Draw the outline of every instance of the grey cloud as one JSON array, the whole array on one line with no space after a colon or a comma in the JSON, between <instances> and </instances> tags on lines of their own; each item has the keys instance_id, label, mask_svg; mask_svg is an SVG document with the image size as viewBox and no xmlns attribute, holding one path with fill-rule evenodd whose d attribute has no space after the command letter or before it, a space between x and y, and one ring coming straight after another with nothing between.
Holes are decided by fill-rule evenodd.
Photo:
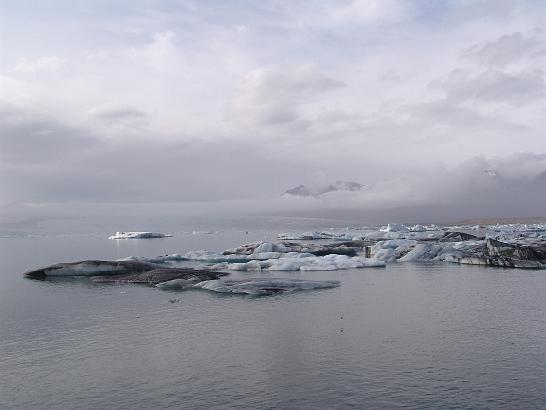
<instances>
[{"instance_id":1,"label":"grey cloud","mask_svg":"<svg viewBox=\"0 0 546 410\"><path fill-rule=\"evenodd\" d=\"M446 91L448 98L452 98L458 101L473 100L480 102L499 102L517 105L524 104L534 100L543 98L546 94L546 85L544 81L544 74L542 70L526 70L514 73L510 73L494 69L479 73L473 73L467 70L456 70L452 71L446 80L441 82L435 82L433 86L440 87Z\"/></svg>"},{"instance_id":2,"label":"grey cloud","mask_svg":"<svg viewBox=\"0 0 546 410\"><path fill-rule=\"evenodd\" d=\"M137 120L146 118L149 115L145 112L129 106L117 106L105 106L93 108L89 112L90 115L100 120L109 122L112 121Z\"/></svg>"},{"instance_id":3,"label":"grey cloud","mask_svg":"<svg viewBox=\"0 0 546 410\"><path fill-rule=\"evenodd\" d=\"M546 43L536 37L526 37L520 32L504 35L493 41L482 44L476 45L468 49L462 54L462 58L474 61L487 66L493 66L502 67L512 63L527 59L546 56Z\"/></svg>"},{"instance_id":4,"label":"grey cloud","mask_svg":"<svg viewBox=\"0 0 546 410\"><path fill-rule=\"evenodd\" d=\"M508 157L488 159L481 157L474 158L464 162L455 169L439 174L428 187L422 187L427 196L440 198L439 203L458 205L468 213L464 216L476 215L484 217L488 215L507 216L536 216L542 213L543 205L546 201L546 155L540 155L528 153L520 153Z\"/></svg>"},{"instance_id":5,"label":"grey cloud","mask_svg":"<svg viewBox=\"0 0 546 410\"><path fill-rule=\"evenodd\" d=\"M0 156L3 165L14 164L18 166L54 161L60 159L67 160L67 157L80 156L83 150L92 149L97 143L85 131L67 126L60 123L52 118L9 105L1 105L0 110ZM60 156L61 152L65 156Z\"/></svg>"},{"instance_id":6,"label":"grey cloud","mask_svg":"<svg viewBox=\"0 0 546 410\"><path fill-rule=\"evenodd\" d=\"M270 126L281 125L290 125L300 129L305 128L308 124L301 111L302 107L306 104L321 98L324 93L343 87L345 83L325 75L314 69L307 67L295 67L290 72L290 68L264 68L255 70L247 75L241 83L233 102L232 118L236 121L249 124Z\"/></svg>"},{"instance_id":7,"label":"grey cloud","mask_svg":"<svg viewBox=\"0 0 546 410\"><path fill-rule=\"evenodd\" d=\"M305 165L292 159L285 159L262 145L249 142L226 141L152 142L146 139L132 138L129 145L125 139L110 139L104 140L90 136L84 129L73 129L35 115L18 111L3 111L0 123L1 152L3 159L0 170L0 182L3 202L55 202L78 201L101 202L145 202L213 200L266 196L272 191L281 191L293 173L305 173Z\"/></svg>"},{"instance_id":8,"label":"grey cloud","mask_svg":"<svg viewBox=\"0 0 546 410\"><path fill-rule=\"evenodd\" d=\"M15 162L4 163L0 175L3 202L56 202L62 207L64 203L126 203L131 210L134 204L233 200L232 210L223 202L208 207L213 211L250 213L296 213L305 211L306 215L318 215L329 210L344 208L337 215L350 214L359 208L363 216L383 221L403 218L409 220L427 216L431 218L462 218L468 217L533 215L541 210L546 200L546 154L526 153L491 159L476 157L451 168L432 164L419 170L405 164L403 178L397 178L387 175L373 179L365 171L369 161L356 152L357 162L352 162L345 168L352 170L354 178L373 187L354 196L332 197L324 201L310 203L284 202L278 195L291 186L312 181L318 167L328 175L345 177L343 169L346 157L337 153L331 158L337 160L320 163L314 157L287 156L259 143L232 141L151 142L132 138L130 145L122 141L93 139L80 130L71 130L70 138L80 141L91 139L94 150L81 150L65 142L55 146L55 154L46 162L37 161L25 167ZM447 119L465 121L464 117L454 117L449 108L440 106L423 108L423 114L437 116L445 109ZM20 114L15 122L25 129L38 122L29 114ZM396 168L396 162L383 158L382 162ZM37 152L48 149L41 145ZM63 130L62 125L57 124L57 130Z\"/></svg>"},{"instance_id":9,"label":"grey cloud","mask_svg":"<svg viewBox=\"0 0 546 410\"><path fill-rule=\"evenodd\" d=\"M373 184L371 189L352 197L344 196L332 196L329 201L324 201L323 206L305 214L326 217L349 217L375 223L398 222L439 222L454 221L469 218L491 218L498 217L539 216L543 215L543 205L546 201L546 154L519 153L508 157L496 158L474 157L453 168L448 168L441 166L431 166L428 171L410 172L400 178ZM296 214L300 215L304 213L297 210Z\"/></svg>"},{"instance_id":10,"label":"grey cloud","mask_svg":"<svg viewBox=\"0 0 546 410\"><path fill-rule=\"evenodd\" d=\"M441 126L448 127L452 130L466 131L495 130L505 130L508 124L504 121L497 118L484 115L477 112L467 107L462 106L448 98L430 101L425 103L406 106L406 111L410 114L412 119L418 121L427 128Z\"/></svg>"},{"instance_id":11,"label":"grey cloud","mask_svg":"<svg viewBox=\"0 0 546 410\"><path fill-rule=\"evenodd\" d=\"M261 122L270 125L281 124L292 123L298 120L298 116L293 112L288 111L284 111L281 109L276 110L272 109L262 115Z\"/></svg>"},{"instance_id":12,"label":"grey cloud","mask_svg":"<svg viewBox=\"0 0 546 410\"><path fill-rule=\"evenodd\" d=\"M474 150L478 146L482 147L493 142L486 139L486 135L494 135L496 140L500 136L520 134L528 129L524 126L510 121L497 115L486 115L464 105L452 98L440 98L430 101L403 105L390 112L378 117L369 117L338 113L334 116L324 118L320 125L324 127L335 125L336 134L348 138L357 135L360 142L370 146L377 147L382 153L389 152L389 156L398 155L402 157L413 154L423 158L435 159L433 153L438 145L447 143L459 145L462 151L466 146L465 141L472 138ZM392 144L406 144L403 152L392 150ZM441 153L450 151L445 146ZM463 152L459 153L458 158L464 158Z\"/></svg>"}]
</instances>

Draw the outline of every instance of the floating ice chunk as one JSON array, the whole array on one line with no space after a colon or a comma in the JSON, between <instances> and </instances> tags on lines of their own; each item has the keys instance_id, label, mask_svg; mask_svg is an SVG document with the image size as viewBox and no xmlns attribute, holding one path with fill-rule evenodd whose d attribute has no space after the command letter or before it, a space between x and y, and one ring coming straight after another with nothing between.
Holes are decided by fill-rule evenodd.
<instances>
[{"instance_id":1,"label":"floating ice chunk","mask_svg":"<svg viewBox=\"0 0 546 410\"><path fill-rule=\"evenodd\" d=\"M254 253L249 256L249 258L257 260L261 260L276 259L280 258L283 254L280 252L257 252L259 253Z\"/></svg>"},{"instance_id":2,"label":"floating ice chunk","mask_svg":"<svg viewBox=\"0 0 546 410\"><path fill-rule=\"evenodd\" d=\"M339 286L339 282L331 280L323 281L317 281L277 278L266 278L268 279L218 280L209 280L198 283L193 286L199 288L215 292L224 293L244 294L257 296L270 295L281 293L310 290L333 288Z\"/></svg>"},{"instance_id":3,"label":"floating ice chunk","mask_svg":"<svg viewBox=\"0 0 546 410\"><path fill-rule=\"evenodd\" d=\"M376 241L380 240L399 239L403 239L406 237L406 233L393 232L379 231L373 231L364 234L362 239Z\"/></svg>"},{"instance_id":4,"label":"floating ice chunk","mask_svg":"<svg viewBox=\"0 0 546 410\"><path fill-rule=\"evenodd\" d=\"M279 260L274 260L266 261L266 269L272 271L296 271L300 270L301 266L303 266L309 258L314 258L314 256L307 258L283 258Z\"/></svg>"},{"instance_id":5,"label":"floating ice chunk","mask_svg":"<svg viewBox=\"0 0 546 410\"><path fill-rule=\"evenodd\" d=\"M277 236L278 239L283 240L298 240L300 239L300 235L298 234L280 233Z\"/></svg>"},{"instance_id":6,"label":"floating ice chunk","mask_svg":"<svg viewBox=\"0 0 546 410\"><path fill-rule=\"evenodd\" d=\"M426 231L426 227L425 227L421 225L417 224L409 228L410 231L415 232L422 232Z\"/></svg>"},{"instance_id":7,"label":"floating ice chunk","mask_svg":"<svg viewBox=\"0 0 546 410\"><path fill-rule=\"evenodd\" d=\"M441 255L438 256L437 260L443 261L446 262L457 263L460 261L462 257L462 253L457 251L447 252L449 251L443 251Z\"/></svg>"},{"instance_id":8,"label":"floating ice chunk","mask_svg":"<svg viewBox=\"0 0 546 410\"><path fill-rule=\"evenodd\" d=\"M315 257L315 255L311 253L305 252L289 252L282 256L285 258L302 258Z\"/></svg>"},{"instance_id":9,"label":"floating ice chunk","mask_svg":"<svg viewBox=\"0 0 546 410\"><path fill-rule=\"evenodd\" d=\"M417 243L415 240L401 239L392 240L380 241L371 247L370 256L377 259L387 262L393 261L401 257L405 253L409 252Z\"/></svg>"},{"instance_id":10,"label":"floating ice chunk","mask_svg":"<svg viewBox=\"0 0 546 410\"><path fill-rule=\"evenodd\" d=\"M282 233L277 235L278 238L282 240L313 240L330 239L334 238L335 235L331 233L325 232L314 231L312 232L305 232L301 234L290 234Z\"/></svg>"},{"instance_id":11,"label":"floating ice chunk","mask_svg":"<svg viewBox=\"0 0 546 410\"><path fill-rule=\"evenodd\" d=\"M409 230L408 229L405 225L394 223L390 224L388 224L387 227L379 229L381 230L379 231L388 232L406 232Z\"/></svg>"},{"instance_id":12,"label":"floating ice chunk","mask_svg":"<svg viewBox=\"0 0 546 410\"><path fill-rule=\"evenodd\" d=\"M140 262L149 262L150 258L148 258L141 256L127 256L129 257L122 258L115 260L118 262L124 262L128 261L133 262L131 261Z\"/></svg>"},{"instance_id":13,"label":"floating ice chunk","mask_svg":"<svg viewBox=\"0 0 546 410\"><path fill-rule=\"evenodd\" d=\"M228 269L236 271L247 271L247 263L232 263L228 264Z\"/></svg>"},{"instance_id":14,"label":"floating ice chunk","mask_svg":"<svg viewBox=\"0 0 546 410\"><path fill-rule=\"evenodd\" d=\"M278 253L285 253L289 251L289 250L284 244L280 243L274 243L264 242L255 248L253 253L269 253L273 252Z\"/></svg>"},{"instance_id":15,"label":"floating ice chunk","mask_svg":"<svg viewBox=\"0 0 546 410\"><path fill-rule=\"evenodd\" d=\"M399 262L403 262L426 261L434 259L442 249L442 247L437 245L421 243L416 245L407 253L403 256L398 259Z\"/></svg>"},{"instance_id":16,"label":"floating ice chunk","mask_svg":"<svg viewBox=\"0 0 546 410\"><path fill-rule=\"evenodd\" d=\"M141 261L153 263L163 263L179 261L185 261L189 259L185 256L180 254L171 254L169 255L164 255L151 258L148 258L140 256L130 256L125 258L117 259L117 261Z\"/></svg>"},{"instance_id":17,"label":"floating ice chunk","mask_svg":"<svg viewBox=\"0 0 546 410\"><path fill-rule=\"evenodd\" d=\"M230 265L228 262L223 262L211 264L205 262L205 263L198 265L194 266L193 268L197 270L202 270L217 271L228 270Z\"/></svg>"},{"instance_id":18,"label":"floating ice chunk","mask_svg":"<svg viewBox=\"0 0 546 410\"><path fill-rule=\"evenodd\" d=\"M168 234L153 232L116 232L115 235L109 237L109 239L146 239L159 238L172 237L172 235Z\"/></svg>"},{"instance_id":19,"label":"floating ice chunk","mask_svg":"<svg viewBox=\"0 0 546 410\"><path fill-rule=\"evenodd\" d=\"M212 263L231 262L245 262L249 260L249 256L245 255L225 255L215 252L204 250L197 250L193 251L190 251L183 255L187 260L204 261Z\"/></svg>"},{"instance_id":20,"label":"floating ice chunk","mask_svg":"<svg viewBox=\"0 0 546 410\"><path fill-rule=\"evenodd\" d=\"M264 266L266 266L266 262L254 260L254 261L247 262L245 265L245 269L243 270L250 271L261 271Z\"/></svg>"},{"instance_id":21,"label":"floating ice chunk","mask_svg":"<svg viewBox=\"0 0 546 410\"><path fill-rule=\"evenodd\" d=\"M187 289L192 288L195 284L200 282L202 280L198 278L192 278L190 279L175 279L157 284L156 287L163 289Z\"/></svg>"},{"instance_id":22,"label":"floating ice chunk","mask_svg":"<svg viewBox=\"0 0 546 410\"><path fill-rule=\"evenodd\" d=\"M375 259L360 257L349 257L345 255L327 255L321 258L316 257L301 266L300 265L300 270L306 271L319 270L340 270L360 268L371 267L385 267L385 262Z\"/></svg>"},{"instance_id":23,"label":"floating ice chunk","mask_svg":"<svg viewBox=\"0 0 546 410\"><path fill-rule=\"evenodd\" d=\"M60 263L46 267L24 273L27 277L37 279L44 279L49 276L85 276L108 275L117 275L140 272L150 271L159 267L158 265L141 261L113 261L88 260L84 261L67 263Z\"/></svg>"},{"instance_id":24,"label":"floating ice chunk","mask_svg":"<svg viewBox=\"0 0 546 410\"><path fill-rule=\"evenodd\" d=\"M258 261L254 260L246 263L229 264L229 270L247 271L258 270L281 271L324 271L349 269L371 267L381 267L385 266L385 262L379 260L362 257L351 257L344 255L340 255L332 254L324 256L316 256L308 254L298 254L294 255L286 256L276 259L271 259L263 261Z\"/></svg>"}]
</instances>

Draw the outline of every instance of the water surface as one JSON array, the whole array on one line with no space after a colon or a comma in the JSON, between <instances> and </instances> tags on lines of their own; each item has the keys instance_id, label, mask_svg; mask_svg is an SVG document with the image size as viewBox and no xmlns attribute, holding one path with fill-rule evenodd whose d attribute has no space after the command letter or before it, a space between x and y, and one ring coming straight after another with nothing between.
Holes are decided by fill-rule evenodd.
<instances>
[{"instance_id":1,"label":"water surface","mask_svg":"<svg viewBox=\"0 0 546 410\"><path fill-rule=\"evenodd\" d=\"M189 409L322 408L546 408L546 272L514 270L443 264L392 264L387 267L333 272L300 272L238 273L248 277L265 276L340 280L340 288L258 298L220 295L197 290L177 293L134 285L92 285L86 280L34 281L21 278L21 272L44 264L85 259L112 259L133 255L148 256L199 249L221 250L247 241L271 237L272 232L227 231L213 235L180 234L171 239L111 241L102 236L76 235L0 239L0 408L113 409L185 408ZM170 298L180 298L178 303L169 303Z\"/></svg>"}]
</instances>

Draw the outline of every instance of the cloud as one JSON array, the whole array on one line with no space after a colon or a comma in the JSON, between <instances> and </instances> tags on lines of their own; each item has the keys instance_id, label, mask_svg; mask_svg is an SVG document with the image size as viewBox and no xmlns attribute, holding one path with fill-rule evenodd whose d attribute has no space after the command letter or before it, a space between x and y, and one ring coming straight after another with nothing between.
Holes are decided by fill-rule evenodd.
<instances>
[{"instance_id":1,"label":"cloud","mask_svg":"<svg viewBox=\"0 0 546 410\"><path fill-rule=\"evenodd\" d=\"M138 120L143 119L147 117L147 113L143 111L137 109L128 105L120 104L108 104L95 107L88 111L87 114L99 120L109 122L133 120Z\"/></svg>"},{"instance_id":2,"label":"cloud","mask_svg":"<svg viewBox=\"0 0 546 410\"><path fill-rule=\"evenodd\" d=\"M415 172L401 177L377 182L364 191L354 192L332 193L318 198L287 198L295 210L297 203L306 204L307 208L312 210L308 215L318 214L341 217L345 215L357 215L355 211L360 210L359 217L364 220L384 223L389 221L410 222L442 222L475 217L494 217L539 216L543 214L543 204L546 200L546 154L518 153L510 156L497 158L474 157L453 167L434 164L426 171Z\"/></svg>"},{"instance_id":3,"label":"cloud","mask_svg":"<svg viewBox=\"0 0 546 410\"><path fill-rule=\"evenodd\" d=\"M19 107L8 104L0 104L0 156L2 164L6 167L19 168L24 169L30 167L40 168L40 164L49 163L54 161L65 160L73 155L78 156L84 150L93 148L97 143L83 130L65 125L46 115L34 112L27 108Z\"/></svg>"},{"instance_id":4,"label":"cloud","mask_svg":"<svg viewBox=\"0 0 546 410\"><path fill-rule=\"evenodd\" d=\"M289 187L321 181L352 180L377 187L365 200L340 199L336 202L367 210L433 204L438 197L450 198L455 205L481 197L481 189L502 203L501 189L478 169L496 166L491 158L506 158L512 168L519 164L509 159L512 152L546 153L543 133L544 91L544 35L531 27L542 27L546 8L540 2L483 0L470 2L323 0L314 3L265 1L226 6L204 2L119 3L114 9L101 3L90 6L84 16L77 7L67 3L62 16L52 16L45 7L10 7L5 32L16 41L3 48L0 75L4 100L13 103L0 109L2 202L138 202L245 201L275 198ZM497 174L506 184L526 186L531 196L533 183L540 187L540 161L518 157L535 177L508 177L503 165ZM30 12L36 23L32 32L25 29ZM521 203L522 213L530 208Z\"/></svg>"},{"instance_id":5,"label":"cloud","mask_svg":"<svg viewBox=\"0 0 546 410\"><path fill-rule=\"evenodd\" d=\"M321 99L328 92L344 87L344 82L328 76L310 66L300 66L296 67L260 68L254 70L247 74L241 82L234 98L232 115L235 121L253 125L265 126L292 125L299 124L305 126L307 121L305 113L305 108Z\"/></svg>"},{"instance_id":6,"label":"cloud","mask_svg":"<svg viewBox=\"0 0 546 410\"><path fill-rule=\"evenodd\" d=\"M175 141L158 140L153 142L143 137L133 137L129 142L122 138L101 138L83 128L70 127L48 117L26 109L4 105L0 111L0 182L3 202L65 202L69 201L124 202L206 201L267 196L272 192L280 191L293 173L305 174L306 165L270 152L258 143L230 141L226 142L193 140Z\"/></svg>"},{"instance_id":7,"label":"cloud","mask_svg":"<svg viewBox=\"0 0 546 410\"><path fill-rule=\"evenodd\" d=\"M43 56L34 60L24 59L19 62L15 67L11 70L16 73L30 74L37 73L51 73L59 71L63 67L65 60L59 57L55 56Z\"/></svg>"},{"instance_id":8,"label":"cloud","mask_svg":"<svg viewBox=\"0 0 546 410\"><path fill-rule=\"evenodd\" d=\"M128 57L139 64L147 65L160 72L172 69L179 65L181 54L175 45L176 34L172 31L158 31L153 34L151 42L143 46L135 47L131 48L127 53Z\"/></svg>"},{"instance_id":9,"label":"cloud","mask_svg":"<svg viewBox=\"0 0 546 410\"><path fill-rule=\"evenodd\" d=\"M362 25L398 22L408 19L412 14L412 6L409 2L394 0L350 0L348 1L335 3L324 11L323 20L324 24L329 25L339 25L364 24Z\"/></svg>"},{"instance_id":10,"label":"cloud","mask_svg":"<svg viewBox=\"0 0 546 410\"><path fill-rule=\"evenodd\" d=\"M467 70L458 69L451 72L445 81L436 82L432 85L446 90L448 98L452 98L460 102L471 100L479 102L492 103L506 103L516 105L524 104L535 100L544 98L546 90L546 85L544 82L544 72L539 69L526 70L517 72L506 72L493 69L478 73L473 73Z\"/></svg>"},{"instance_id":11,"label":"cloud","mask_svg":"<svg viewBox=\"0 0 546 410\"><path fill-rule=\"evenodd\" d=\"M477 62L482 65L493 67L503 67L513 63L546 57L546 44L543 40L536 36L525 36L519 32L514 33L502 35L498 39L473 46L465 51L462 55L462 58Z\"/></svg>"}]
</instances>

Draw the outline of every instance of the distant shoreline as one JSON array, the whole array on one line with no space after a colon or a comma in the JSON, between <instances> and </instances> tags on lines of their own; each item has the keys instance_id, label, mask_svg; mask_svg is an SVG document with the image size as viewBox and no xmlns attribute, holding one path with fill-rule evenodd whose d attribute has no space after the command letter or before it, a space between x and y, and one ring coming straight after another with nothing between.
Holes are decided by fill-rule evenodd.
<instances>
[{"instance_id":1,"label":"distant shoreline","mask_svg":"<svg viewBox=\"0 0 546 410\"><path fill-rule=\"evenodd\" d=\"M546 223L546 217L513 217L509 218L484 218L466 219L453 224L470 225L484 225L507 224L525 224L542 223Z\"/></svg>"}]
</instances>

